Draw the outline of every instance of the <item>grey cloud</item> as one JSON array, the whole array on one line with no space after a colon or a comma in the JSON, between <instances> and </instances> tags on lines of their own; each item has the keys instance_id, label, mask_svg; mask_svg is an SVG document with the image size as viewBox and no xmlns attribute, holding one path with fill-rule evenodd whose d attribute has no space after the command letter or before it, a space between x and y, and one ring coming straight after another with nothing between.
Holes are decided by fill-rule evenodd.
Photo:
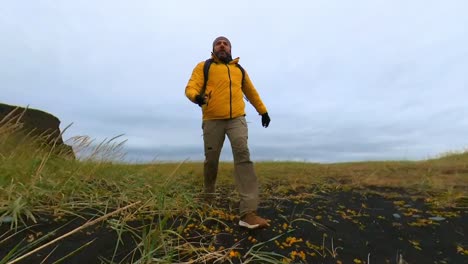
<instances>
[{"instance_id":1,"label":"grey cloud","mask_svg":"<svg viewBox=\"0 0 468 264\"><path fill-rule=\"evenodd\" d=\"M2 102L42 109L59 116L63 127L73 122L66 136L87 135L98 140L124 134L128 156L148 160L157 157L170 160L203 159L200 109L185 98L184 89L194 65L210 56L211 41L218 35L227 35L233 43L234 56L239 56L268 108L273 121L268 129L261 128L259 116L251 106L247 106L252 157L257 160L290 159L328 162L365 159L422 158L442 152L466 147L466 132L468 128L468 109L466 105L468 78L466 73L468 50L466 1L363 1L357 3L302 1L287 3L283 1L238 1L224 19L213 23L199 15L218 11L209 1L183 1L185 9L180 9L181 1L141 1L137 2L85 1L33 1L27 9L15 1L4 2L0 14L0 31L3 35L0 53L0 86L2 90ZM228 140L221 158L231 159Z\"/></svg>"}]
</instances>

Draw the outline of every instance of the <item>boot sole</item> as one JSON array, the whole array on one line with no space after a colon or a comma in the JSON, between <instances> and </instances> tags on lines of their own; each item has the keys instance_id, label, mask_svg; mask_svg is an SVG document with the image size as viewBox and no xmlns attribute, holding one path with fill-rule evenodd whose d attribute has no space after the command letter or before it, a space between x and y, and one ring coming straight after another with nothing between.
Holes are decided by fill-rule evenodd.
<instances>
[{"instance_id":1,"label":"boot sole","mask_svg":"<svg viewBox=\"0 0 468 264\"><path fill-rule=\"evenodd\" d=\"M258 224L252 225L248 223L241 220L240 219L239 224L240 226L245 227L249 229L254 229L259 228L260 225Z\"/></svg>"}]
</instances>

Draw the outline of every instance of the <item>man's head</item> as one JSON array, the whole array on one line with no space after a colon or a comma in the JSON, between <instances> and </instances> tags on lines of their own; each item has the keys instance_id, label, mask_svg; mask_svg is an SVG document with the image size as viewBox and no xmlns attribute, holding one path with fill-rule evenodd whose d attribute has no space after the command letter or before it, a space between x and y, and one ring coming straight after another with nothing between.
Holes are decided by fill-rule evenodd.
<instances>
[{"instance_id":1,"label":"man's head","mask_svg":"<svg viewBox=\"0 0 468 264\"><path fill-rule=\"evenodd\" d=\"M217 58L226 63L232 60L231 51L231 45L230 41L226 37L222 36L216 38L213 42L213 52L216 56Z\"/></svg>"}]
</instances>

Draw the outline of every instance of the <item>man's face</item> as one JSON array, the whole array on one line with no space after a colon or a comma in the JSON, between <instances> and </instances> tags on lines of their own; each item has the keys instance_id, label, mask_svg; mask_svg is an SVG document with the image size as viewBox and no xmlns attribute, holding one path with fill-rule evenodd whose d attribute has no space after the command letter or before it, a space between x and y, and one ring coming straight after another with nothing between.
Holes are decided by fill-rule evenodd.
<instances>
[{"instance_id":1,"label":"man's face","mask_svg":"<svg viewBox=\"0 0 468 264\"><path fill-rule=\"evenodd\" d=\"M222 60L228 58L231 54L231 48L227 40L223 39L221 39L217 41L214 46L214 53L218 58Z\"/></svg>"}]
</instances>

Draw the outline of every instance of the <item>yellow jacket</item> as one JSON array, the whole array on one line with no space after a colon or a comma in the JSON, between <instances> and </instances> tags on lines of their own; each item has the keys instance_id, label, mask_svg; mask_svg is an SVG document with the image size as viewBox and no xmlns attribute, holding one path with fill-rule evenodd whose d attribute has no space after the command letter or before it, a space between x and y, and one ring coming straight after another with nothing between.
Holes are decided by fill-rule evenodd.
<instances>
[{"instance_id":1,"label":"yellow jacket","mask_svg":"<svg viewBox=\"0 0 468 264\"><path fill-rule=\"evenodd\" d=\"M230 119L245 115L245 103L243 97L243 93L259 114L265 114L267 110L245 70L244 82L242 85L242 72L237 65L239 58L233 60L227 64L221 62L213 55L214 60L209 69L209 76L204 94L208 96L207 103L202 106L203 120L224 119ZM188 99L195 103L195 97L200 94L204 81L204 74L203 69L205 61L197 64L193 71L190 79L186 87L185 92Z\"/></svg>"}]
</instances>

